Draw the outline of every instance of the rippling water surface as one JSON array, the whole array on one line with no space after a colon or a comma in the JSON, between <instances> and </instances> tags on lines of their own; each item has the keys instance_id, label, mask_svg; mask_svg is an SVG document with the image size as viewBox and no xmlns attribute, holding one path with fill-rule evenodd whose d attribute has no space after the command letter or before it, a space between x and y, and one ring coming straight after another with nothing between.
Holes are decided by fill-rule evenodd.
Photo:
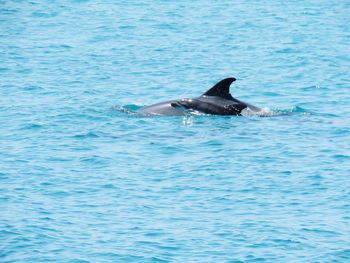
<instances>
[{"instance_id":1,"label":"rippling water surface","mask_svg":"<svg viewBox=\"0 0 350 263\"><path fill-rule=\"evenodd\" d=\"M346 262L350 260L350 6L349 1L140 1L1 1L0 7L0 262L7 262ZM195 97L226 76L234 76L238 79L231 87L232 95L275 114L269 117L247 116L241 117L199 116L143 118L114 108L133 109L163 100L185 97Z\"/></svg>"}]
</instances>

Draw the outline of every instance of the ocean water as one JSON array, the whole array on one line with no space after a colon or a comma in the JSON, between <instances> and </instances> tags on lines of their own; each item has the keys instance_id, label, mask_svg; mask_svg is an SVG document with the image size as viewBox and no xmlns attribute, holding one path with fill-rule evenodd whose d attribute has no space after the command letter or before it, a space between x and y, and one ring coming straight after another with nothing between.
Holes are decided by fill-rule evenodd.
<instances>
[{"instance_id":1,"label":"ocean water","mask_svg":"<svg viewBox=\"0 0 350 263\"><path fill-rule=\"evenodd\" d=\"M0 262L350 262L350 2L345 0L333 1L316 0L266 1L133 1L67 1L0 1ZM169 99L198 96L218 81L229 76L238 78L231 88L232 96L263 108L270 116L225 117L221 116L141 117L114 108L132 109Z\"/></svg>"}]
</instances>

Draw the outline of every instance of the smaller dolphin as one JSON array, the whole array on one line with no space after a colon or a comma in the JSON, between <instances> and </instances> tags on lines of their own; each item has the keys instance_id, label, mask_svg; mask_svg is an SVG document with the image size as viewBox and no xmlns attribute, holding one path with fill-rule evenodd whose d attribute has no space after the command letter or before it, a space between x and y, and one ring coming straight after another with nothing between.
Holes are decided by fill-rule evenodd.
<instances>
[{"instance_id":1,"label":"smaller dolphin","mask_svg":"<svg viewBox=\"0 0 350 263\"><path fill-rule=\"evenodd\" d=\"M138 112L143 114L172 116L185 115L186 110L195 111L206 114L219 115L241 115L243 109L248 109L254 112L259 112L260 108L254 106L234 98L232 96L229 91L231 83L237 79L230 77L222 80L216 84L199 97L191 99L187 98L162 102L141 108Z\"/></svg>"}]
</instances>

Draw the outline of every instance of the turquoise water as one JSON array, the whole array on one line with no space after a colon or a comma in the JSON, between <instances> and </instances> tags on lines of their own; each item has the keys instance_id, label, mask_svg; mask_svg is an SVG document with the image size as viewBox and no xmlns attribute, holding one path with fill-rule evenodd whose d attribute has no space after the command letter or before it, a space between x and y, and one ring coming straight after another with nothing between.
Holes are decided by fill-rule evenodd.
<instances>
[{"instance_id":1,"label":"turquoise water","mask_svg":"<svg viewBox=\"0 0 350 263\"><path fill-rule=\"evenodd\" d=\"M0 262L334 262L350 262L350 5L345 1L152 1L0 1ZM143 118L113 108L135 108L168 99L197 96L221 79L230 76L238 78L231 88L233 96L273 113L270 117L248 116L239 117L201 116Z\"/></svg>"}]
</instances>

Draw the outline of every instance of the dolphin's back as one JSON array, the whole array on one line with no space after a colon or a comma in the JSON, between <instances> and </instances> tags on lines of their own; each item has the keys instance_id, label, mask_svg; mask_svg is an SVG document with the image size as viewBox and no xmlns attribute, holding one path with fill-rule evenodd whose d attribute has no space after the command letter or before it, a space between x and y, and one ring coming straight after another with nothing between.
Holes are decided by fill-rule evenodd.
<instances>
[{"instance_id":1,"label":"dolphin's back","mask_svg":"<svg viewBox=\"0 0 350 263\"><path fill-rule=\"evenodd\" d=\"M144 114L157 115L179 116L184 115L183 111L180 108L174 107L170 104L176 103L178 101L176 100L170 100L172 101L168 101L162 102L148 106L146 106L140 109L139 112Z\"/></svg>"}]
</instances>

